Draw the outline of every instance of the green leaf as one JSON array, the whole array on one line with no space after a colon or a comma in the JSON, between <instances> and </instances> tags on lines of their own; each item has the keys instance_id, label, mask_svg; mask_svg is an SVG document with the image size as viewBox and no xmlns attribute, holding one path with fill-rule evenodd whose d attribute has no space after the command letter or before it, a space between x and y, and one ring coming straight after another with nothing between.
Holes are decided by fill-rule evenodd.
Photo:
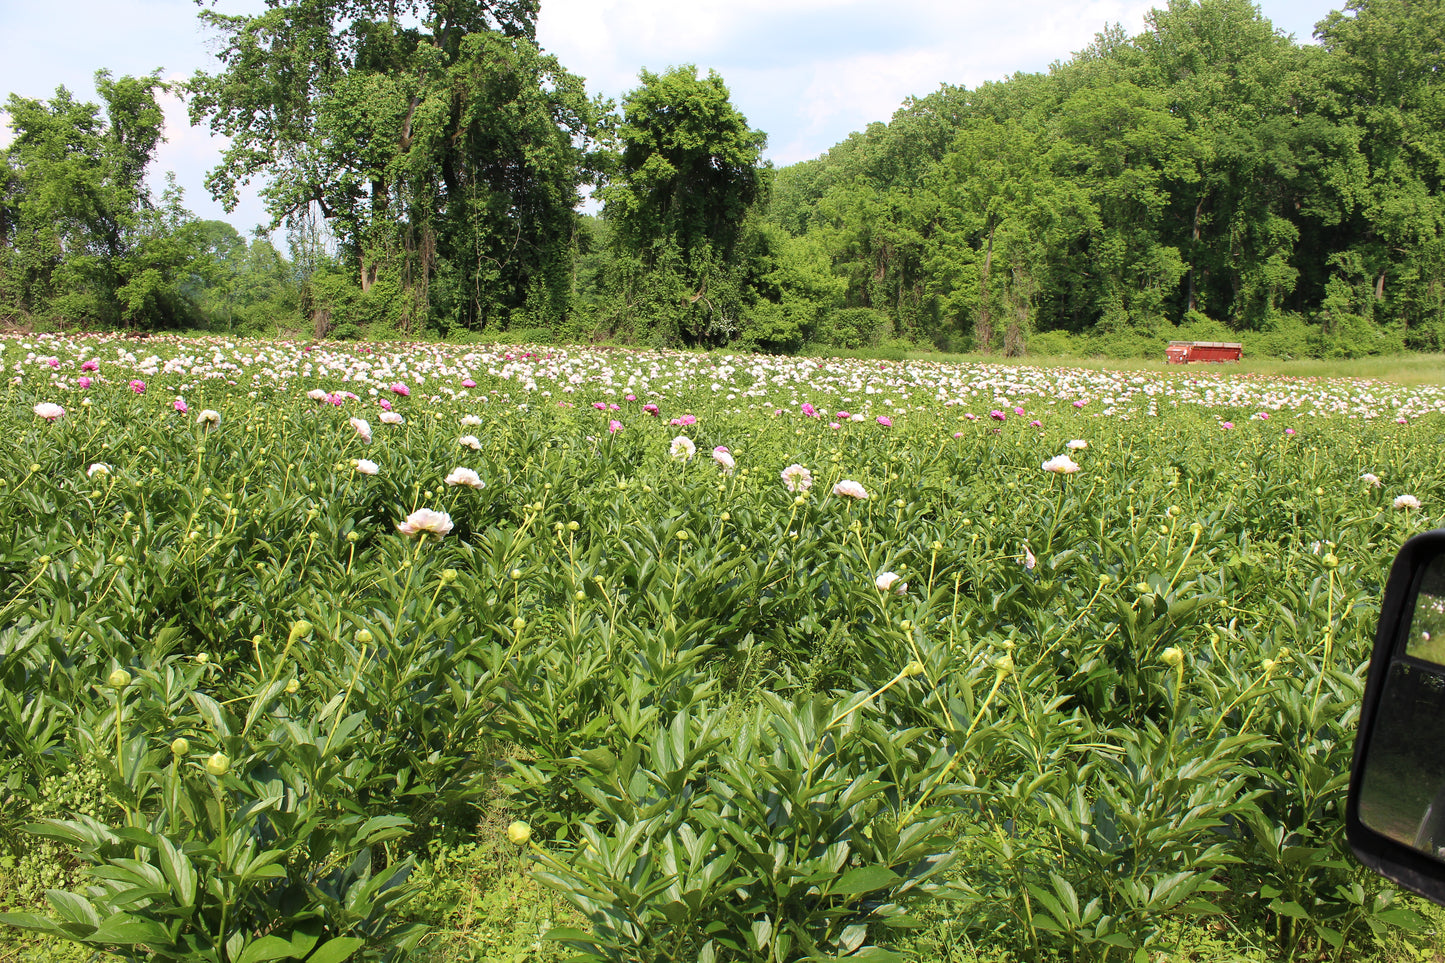
<instances>
[{"instance_id":1,"label":"green leaf","mask_svg":"<svg viewBox=\"0 0 1445 963\"><path fill-rule=\"evenodd\" d=\"M268 935L248 945L235 963L261 963L265 961L284 959L295 959L300 955L291 941L274 935Z\"/></svg>"},{"instance_id":2,"label":"green leaf","mask_svg":"<svg viewBox=\"0 0 1445 963\"><path fill-rule=\"evenodd\" d=\"M843 875L836 884L828 888L829 893L843 895L856 895L870 892L890 886L901 878L888 867L881 865L854 868Z\"/></svg>"},{"instance_id":3,"label":"green leaf","mask_svg":"<svg viewBox=\"0 0 1445 963\"><path fill-rule=\"evenodd\" d=\"M358 949L364 944L364 940L354 937L336 937L319 946L312 955L307 958L307 963L341 963L346 960Z\"/></svg>"}]
</instances>

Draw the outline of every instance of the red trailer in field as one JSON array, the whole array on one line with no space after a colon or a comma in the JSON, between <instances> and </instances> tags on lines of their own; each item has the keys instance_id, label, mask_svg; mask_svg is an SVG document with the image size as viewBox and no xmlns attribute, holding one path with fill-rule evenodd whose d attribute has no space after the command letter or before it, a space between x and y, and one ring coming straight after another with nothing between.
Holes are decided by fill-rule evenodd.
<instances>
[{"instance_id":1,"label":"red trailer in field","mask_svg":"<svg viewBox=\"0 0 1445 963\"><path fill-rule=\"evenodd\" d=\"M1166 350L1166 360L1170 363L1209 362L1239 362L1242 357L1242 343L1171 341Z\"/></svg>"}]
</instances>

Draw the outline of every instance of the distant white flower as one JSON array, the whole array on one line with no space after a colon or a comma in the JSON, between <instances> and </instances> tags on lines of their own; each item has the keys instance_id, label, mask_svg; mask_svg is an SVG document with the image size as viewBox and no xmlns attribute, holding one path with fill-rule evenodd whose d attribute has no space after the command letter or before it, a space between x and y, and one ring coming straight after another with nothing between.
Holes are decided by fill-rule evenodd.
<instances>
[{"instance_id":1,"label":"distant white flower","mask_svg":"<svg viewBox=\"0 0 1445 963\"><path fill-rule=\"evenodd\" d=\"M462 426L471 427L482 425L482 420L480 417L473 414L467 414L461 418L460 423Z\"/></svg>"},{"instance_id":2,"label":"distant white flower","mask_svg":"<svg viewBox=\"0 0 1445 963\"><path fill-rule=\"evenodd\" d=\"M307 397L312 400L318 402L327 402L329 395L324 389L316 388L307 391Z\"/></svg>"},{"instance_id":3,"label":"distant white flower","mask_svg":"<svg viewBox=\"0 0 1445 963\"><path fill-rule=\"evenodd\" d=\"M376 475L379 471L379 467L376 462L366 459L359 459L354 462L355 470L359 473L366 475Z\"/></svg>"},{"instance_id":4,"label":"distant white flower","mask_svg":"<svg viewBox=\"0 0 1445 963\"><path fill-rule=\"evenodd\" d=\"M837 496L863 500L869 497L865 488L858 482L851 480L843 480L834 485L832 493Z\"/></svg>"},{"instance_id":5,"label":"distant white flower","mask_svg":"<svg viewBox=\"0 0 1445 963\"><path fill-rule=\"evenodd\" d=\"M458 439L458 445L469 448L473 450L481 450L482 446L480 442L475 436L469 435L465 435Z\"/></svg>"},{"instance_id":6,"label":"distant white flower","mask_svg":"<svg viewBox=\"0 0 1445 963\"><path fill-rule=\"evenodd\" d=\"M1027 544L1022 546L1022 561L1025 568L1032 571L1036 565L1036 558Z\"/></svg>"},{"instance_id":7,"label":"distant white flower","mask_svg":"<svg viewBox=\"0 0 1445 963\"><path fill-rule=\"evenodd\" d=\"M385 411L380 414L379 419L383 424L396 425L405 423L402 415L393 411Z\"/></svg>"},{"instance_id":8,"label":"distant white flower","mask_svg":"<svg viewBox=\"0 0 1445 963\"><path fill-rule=\"evenodd\" d=\"M1402 494L1394 499L1393 505L1397 509L1416 509L1420 508L1421 504L1417 497L1409 494Z\"/></svg>"},{"instance_id":9,"label":"distant white flower","mask_svg":"<svg viewBox=\"0 0 1445 963\"><path fill-rule=\"evenodd\" d=\"M485 487L484 483L474 470L459 466L446 476L445 483L451 486L463 486L475 489L481 489Z\"/></svg>"},{"instance_id":10,"label":"distant white flower","mask_svg":"<svg viewBox=\"0 0 1445 963\"><path fill-rule=\"evenodd\" d=\"M204 409L197 414L197 424L205 425L208 429L217 426L221 423L221 416L219 412L211 409Z\"/></svg>"},{"instance_id":11,"label":"distant white flower","mask_svg":"<svg viewBox=\"0 0 1445 963\"><path fill-rule=\"evenodd\" d=\"M715 462L725 470L725 472L731 473L735 467L735 460L725 447L718 446L713 450L712 455Z\"/></svg>"},{"instance_id":12,"label":"distant white flower","mask_svg":"<svg viewBox=\"0 0 1445 963\"><path fill-rule=\"evenodd\" d=\"M1047 472L1062 474L1070 474L1080 470L1080 466L1067 455L1062 454L1042 462L1042 469Z\"/></svg>"},{"instance_id":13,"label":"distant white flower","mask_svg":"<svg viewBox=\"0 0 1445 963\"><path fill-rule=\"evenodd\" d=\"M901 576L894 572L884 571L875 578L875 587L881 592L893 591L900 595L905 594L907 590L907 583L901 581Z\"/></svg>"},{"instance_id":14,"label":"distant white flower","mask_svg":"<svg viewBox=\"0 0 1445 963\"><path fill-rule=\"evenodd\" d=\"M97 474L110 474L110 465L103 463L92 463L87 470L87 476L92 477Z\"/></svg>"},{"instance_id":15,"label":"distant white flower","mask_svg":"<svg viewBox=\"0 0 1445 963\"><path fill-rule=\"evenodd\" d=\"M1087 449L1089 443L1085 440L1079 439L1070 440L1066 445L1066 447L1071 450L1082 450Z\"/></svg>"},{"instance_id":16,"label":"distant white flower","mask_svg":"<svg viewBox=\"0 0 1445 963\"><path fill-rule=\"evenodd\" d=\"M695 456L696 446L687 436L677 436L672 441L669 449L671 457L686 461L690 460Z\"/></svg>"},{"instance_id":17,"label":"distant white flower","mask_svg":"<svg viewBox=\"0 0 1445 963\"><path fill-rule=\"evenodd\" d=\"M811 487L813 480L811 472L804 466L794 463L783 470L780 476L786 488L791 492L799 493L805 492Z\"/></svg>"},{"instance_id":18,"label":"distant white flower","mask_svg":"<svg viewBox=\"0 0 1445 963\"><path fill-rule=\"evenodd\" d=\"M359 437L365 442L370 443L372 439L371 427L366 420L354 417L350 417L349 421Z\"/></svg>"},{"instance_id":19,"label":"distant white flower","mask_svg":"<svg viewBox=\"0 0 1445 963\"><path fill-rule=\"evenodd\" d=\"M453 529L453 523L448 513L422 508L411 513L406 520L398 524L398 529L402 534L424 536L431 533L443 537Z\"/></svg>"},{"instance_id":20,"label":"distant white flower","mask_svg":"<svg viewBox=\"0 0 1445 963\"><path fill-rule=\"evenodd\" d=\"M52 422L66 414L64 408L57 404L49 402L44 402L34 406L33 411L37 416L46 420Z\"/></svg>"},{"instance_id":21,"label":"distant white flower","mask_svg":"<svg viewBox=\"0 0 1445 963\"><path fill-rule=\"evenodd\" d=\"M1383 487L1379 477L1372 473L1367 472L1360 475L1360 480L1364 482L1367 487L1378 488Z\"/></svg>"},{"instance_id":22,"label":"distant white flower","mask_svg":"<svg viewBox=\"0 0 1445 963\"><path fill-rule=\"evenodd\" d=\"M867 416L860 412L851 414L848 420L855 422L864 422L868 420Z\"/></svg>"}]
</instances>

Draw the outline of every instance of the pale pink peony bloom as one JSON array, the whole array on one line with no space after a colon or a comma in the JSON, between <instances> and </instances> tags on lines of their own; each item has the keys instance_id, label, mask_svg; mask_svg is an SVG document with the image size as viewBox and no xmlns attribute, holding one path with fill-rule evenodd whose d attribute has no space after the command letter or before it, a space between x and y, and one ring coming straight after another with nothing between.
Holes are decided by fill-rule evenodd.
<instances>
[{"instance_id":1,"label":"pale pink peony bloom","mask_svg":"<svg viewBox=\"0 0 1445 963\"><path fill-rule=\"evenodd\" d=\"M197 424L204 425L208 430L218 426L221 422L221 416L219 412L212 409L204 409L198 413L196 420Z\"/></svg>"},{"instance_id":2,"label":"pale pink peony bloom","mask_svg":"<svg viewBox=\"0 0 1445 963\"><path fill-rule=\"evenodd\" d=\"M482 446L479 440L474 435L465 435L459 438L458 445L469 448L475 451L481 450Z\"/></svg>"},{"instance_id":3,"label":"pale pink peony bloom","mask_svg":"<svg viewBox=\"0 0 1445 963\"><path fill-rule=\"evenodd\" d=\"M110 474L111 469L109 465L104 463L92 463L87 470L87 476L92 477L97 474Z\"/></svg>"},{"instance_id":4,"label":"pale pink peony bloom","mask_svg":"<svg viewBox=\"0 0 1445 963\"><path fill-rule=\"evenodd\" d=\"M393 411L385 411L378 417L382 423L392 425L399 425L404 423L404 417L400 414Z\"/></svg>"},{"instance_id":5,"label":"pale pink peony bloom","mask_svg":"<svg viewBox=\"0 0 1445 963\"><path fill-rule=\"evenodd\" d=\"M1022 563L1026 569L1033 570L1036 565L1036 558L1026 543L1022 547Z\"/></svg>"},{"instance_id":6,"label":"pale pink peony bloom","mask_svg":"<svg viewBox=\"0 0 1445 963\"><path fill-rule=\"evenodd\" d=\"M1080 466L1067 455L1062 454L1042 462L1043 471L1061 474L1071 474L1080 470Z\"/></svg>"},{"instance_id":7,"label":"pale pink peony bloom","mask_svg":"<svg viewBox=\"0 0 1445 963\"><path fill-rule=\"evenodd\" d=\"M1393 504L1394 508L1403 510L1414 509L1419 509L1421 504L1418 498L1410 494L1402 494L1395 498Z\"/></svg>"},{"instance_id":8,"label":"pale pink peony bloom","mask_svg":"<svg viewBox=\"0 0 1445 963\"><path fill-rule=\"evenodd\" d=\"M43 402L34 406L33 411L39 417L44 419L48 422L53 422L61 417L65 415L65 409L61 406L57 404L49 402Z\"/></svg>"},{"instance_id":9,"label":"pale pink peony bloom","mask_svg":"<svg viewBox=\"0 0 1445 963\"><path fill-rule=\"evenodd\" d=\"M879 574L875 579L875 586L878 591L885 593L891 591L899 595L905 594L907 590L907 583L902 581L898 574L890 571L886 571Z\"/></svg>"},{"instance_id":10,"label":"pale pink peony bloom","mask_svg":"<svg viewBox=\"0 0 1445 963\"><path fill-rule=\"evenodd\" d=\"M430 534L443 537L453 529L453 523L448 513L422 508L411 513L405 520L397 525L398 531L407 535L417 535L423 537Z\"/></svg>"},{"instance_id":11,"label":"pale pink peony bloom","mask_svg":"<svg viewBox=\"0 0 1445 963\"><path fill-rule=\"evenodd\" d=\"M799 493L807 491L813 485L813 478L810 470L800 464L794 463L783 470L780 476L786 488L791 492Z\"/></svg>"},{"instance_id":12,"label":"pale pink peony bloom","mask_svg":"<svg viewBox=\"0 0 1445 963\"><path fill-rule=\"evenodd\" d=\"M307 392L307 397L311 400L318 403L326 403L329 399L329 395L326 390L319 388L313 388Z\"/></svg>"},{"instance_id":13,"label":"pale pink peony bloom","mask_svg":"<svg viewBox=\"0 0 1445 963\"><path fill-rule=\"evenodd\" d=\"M379 471L379 467L377 463L368 459L358 459L353 462L356 471L361 474L368 475L376 475Z\"/></svg>"},{"instance_id":14,"label":"pale pink peony bloom","mask_svg":"<svg viewBox=\"0 0 1445 963\"><path fill-rule=\"evenodd\" d=\"M359 437L365 442L370 443L372 440L372 434L371 427L367 421L363 419L353 417L348 420Z\"/></svg>"},{"instance_id":15,"label":"pale pink peony bloom","mask_svg":"<svg viewBox=\"0 0 1445 963\"><path fill-rule=\"evenodd\" d=\"M472 427L482 425L482 418L473 414L467 414L462 417L460 421L461 425L465 427Z\"/></svg>"},{"instance_id":16,"label":"pale pink peony bloom","mask_svg":"<svg viewBox=\"0 0 1445 963\"><path fill-rule=\"evenodd\" d=\"M730 473L735 467L735 460L730 453L725 447L719 446L714 448L712 455L713 460L727 472Z\"/></svg>"},{"instance_id":17,"label":"pale pink peony bloom","mask_svg":"<svg viewBox=\"0 0 1445 963\"><path fill-rule=\"evenodd\" d=\"M472 388L476 387L476 382L470 378L465 378L461 383L464 388Z\"/></svg>"},{"instance_id":18,"label":"pale pink peony bloom","mask_svg":"<svg viewBox=\"0 0 1445 963\"><path fill-rule=\"evenodd\" d=\"M1070 440L1066 445L1066 447L1071 450L1083 450L1088 448L1088 443L1086 440L1078 439Z\"/></svg>"},{"instance_id":19,"label":"pale pink peony bloom","mask_svg":"<svg viewBox=\"0 0 1445 963\"><path fill-rule=\"evenodd\" d=\"M1364 482L1367 487L1378 488L1382 487L1382 483L1379 477L1372 473L1367 472L1360 475L1360 480Z\"/></svg>"},{"instance_id":20,"label":"pale pink peony bloom","mask_svg":"<svg viewBox=\"0 0 1445 963\"><path fill-rule=\"evenodd\" d=\"M833 495L860 500L868 499L869 495L861 483L846 479L836 483L832 490Z\"/></svg>"},{"instance_id":21,"label":"pale pink peony bloom","mask_svg":"<svg viewBox=\"0 0 1445 963\"><path fill-rule=\"evenodd\" d=\"M474 470L459 466L446 476L445 481L449 486L462 486L479 490L484 488L485 484Z\"/></svg>"},{"instance_id":22,"label":"pale pink peony bloom","mask_svg":"<svg viewBox=\"0 0 1445 963\"><path fill-rule=\"evenodd\" d=\"M695 456L696 450L695 444L685 436L679 435L672 440L669 450L671 457L685 461L691 460Z\"/></svg>"},{"instance_id":23,"label":"pale pink peony bloom","mask_svg":"<svg viewBox=\"0 0 1445 963\"><path fill-rule=\"evenodd\" d=\"M621 422L614 419L609 421L608 432L614 434L624 429Z\"/></svg>"}]
</instances>

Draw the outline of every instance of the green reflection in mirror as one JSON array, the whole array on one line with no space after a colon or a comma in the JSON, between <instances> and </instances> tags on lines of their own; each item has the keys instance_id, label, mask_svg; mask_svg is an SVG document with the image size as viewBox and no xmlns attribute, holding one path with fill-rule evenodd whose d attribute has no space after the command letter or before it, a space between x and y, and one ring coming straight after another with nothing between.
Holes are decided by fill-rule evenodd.
<instances>
[{"instance_id":1,"label":"green reflection in mirror","mask_svg":"<svg viewBox=\"0 0 1445 963\"><path fill-rule=\"evenodd\" d=\"M1423 573L1405 644L1406 655L1440 665L1445 665L1445 556L1433 560Z\"/></svg>"}]
</instances>

